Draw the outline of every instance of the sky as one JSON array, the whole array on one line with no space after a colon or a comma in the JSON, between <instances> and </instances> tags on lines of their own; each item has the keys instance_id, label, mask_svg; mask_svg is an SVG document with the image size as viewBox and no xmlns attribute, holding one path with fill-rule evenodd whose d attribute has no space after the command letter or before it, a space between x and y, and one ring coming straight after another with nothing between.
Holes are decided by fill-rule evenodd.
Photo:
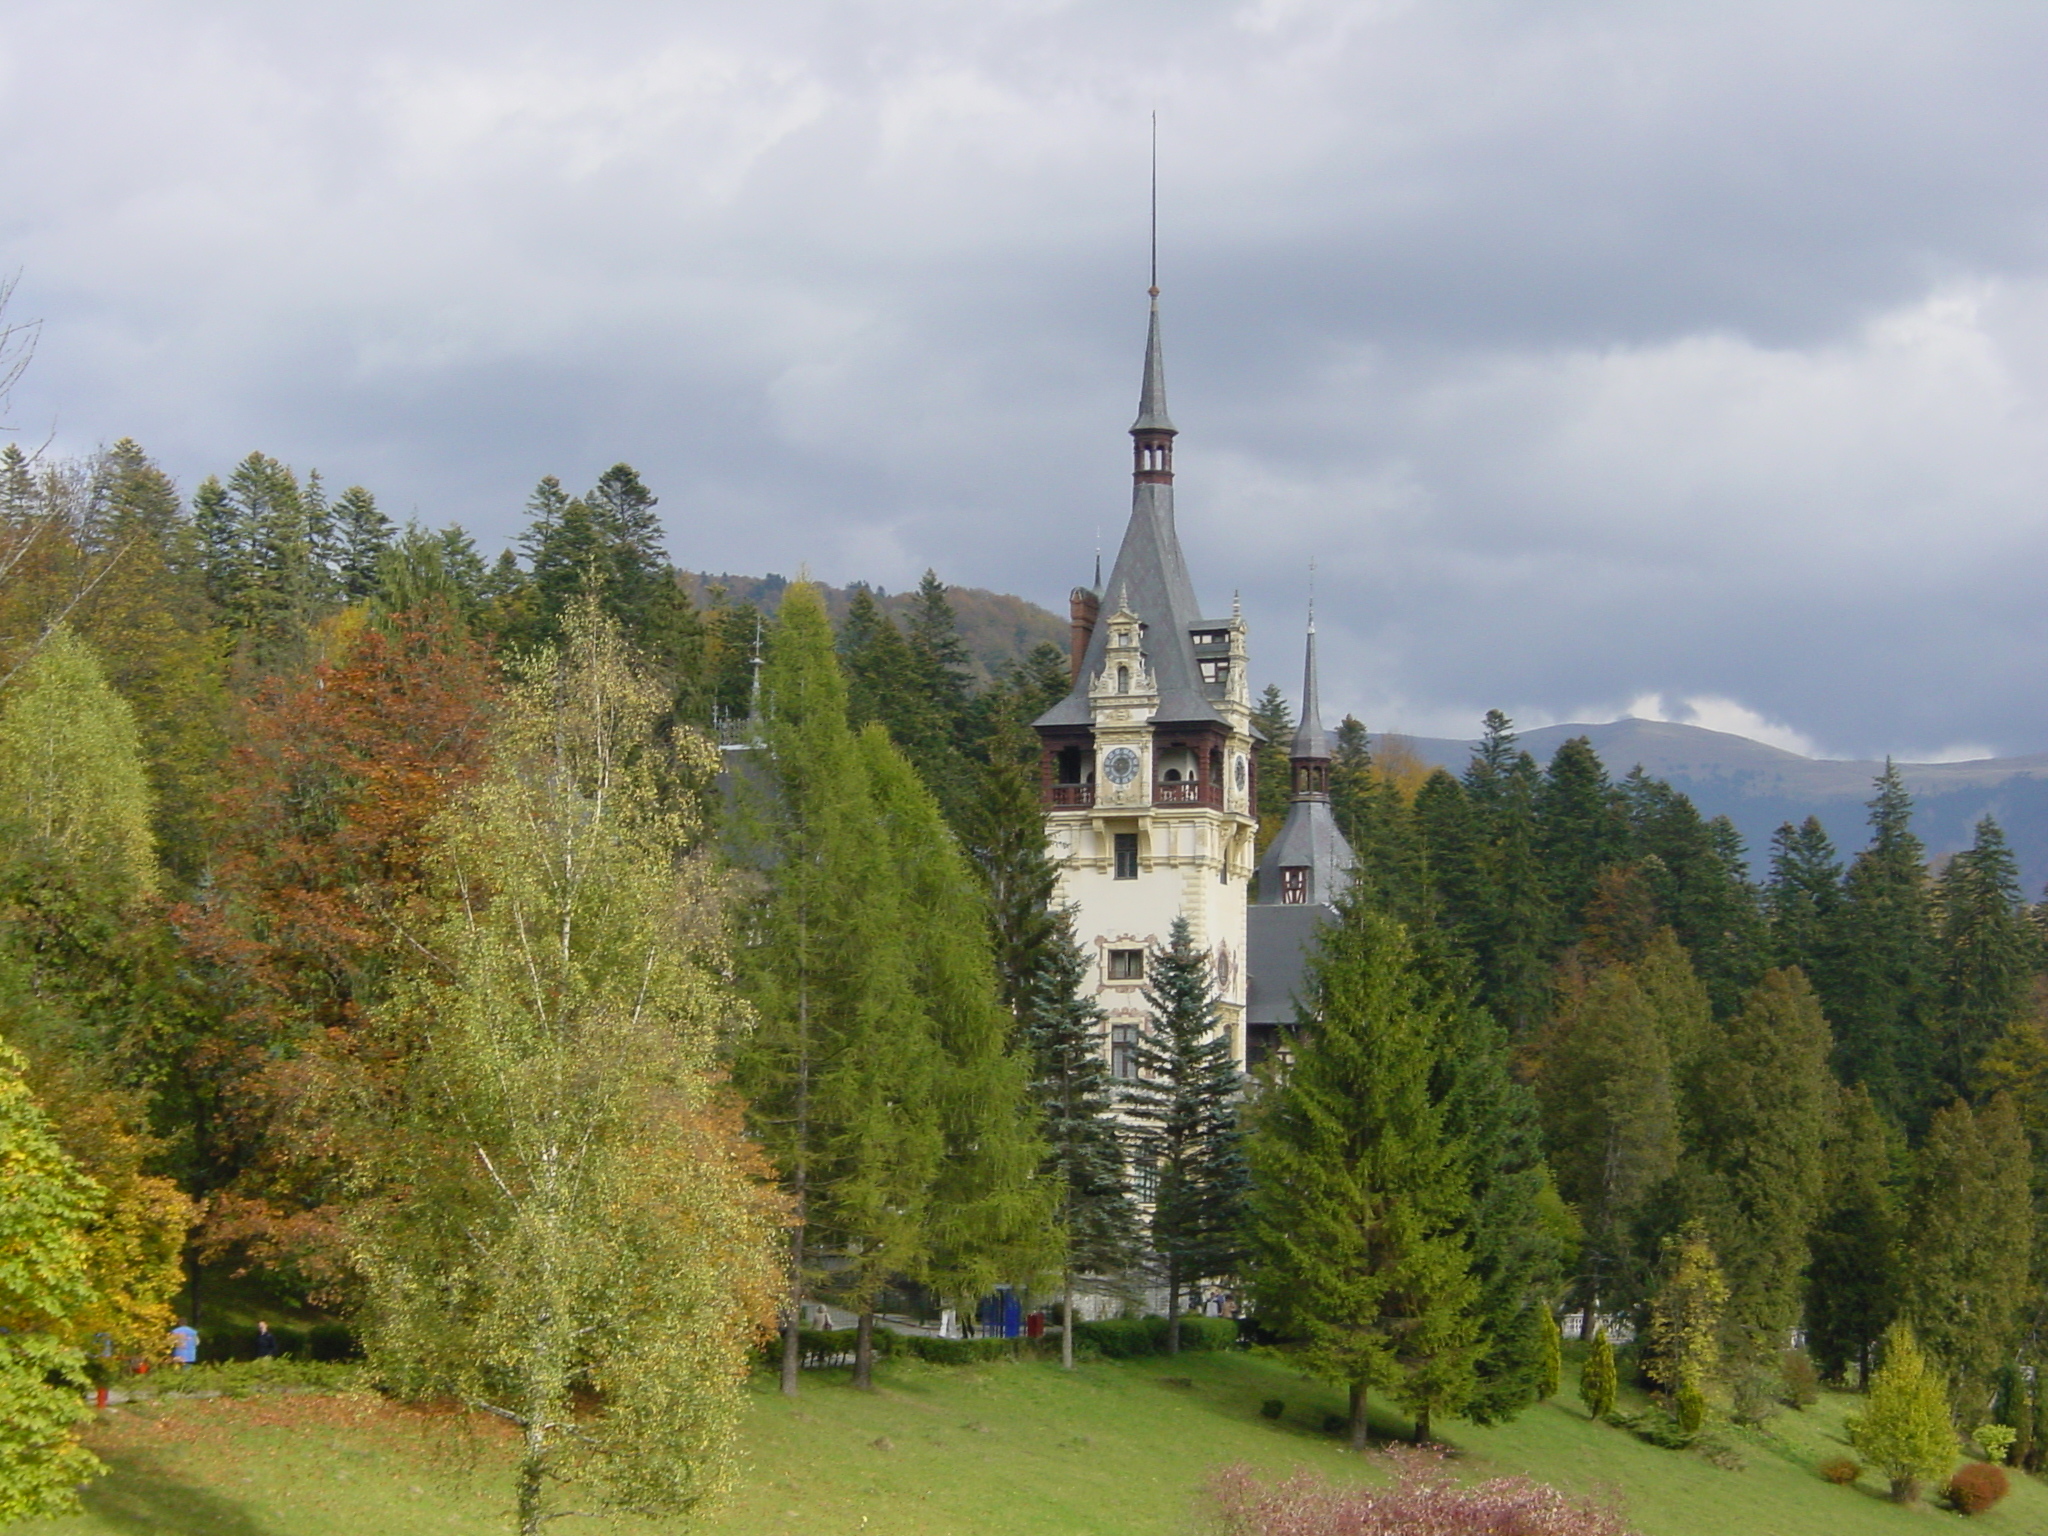
<instances>
[{"instance_id":1,"label":"sky","mask_svg":"<svg viewBox=\"0 0 2048 1536\"><path fill-rule=\"evenodd\" d=\"M679 566L907 586L926 568L1054 608L1121 534L1145 319L1149 117L1159 119L1159 272L1183 543L1206 607L1243 596L1257 681L1296 687L1312 560L1327 712L1414 734L1470 736L1490 706L1527 725L1634 715L1691 721L1820 755L1948 758L2048 751L2048 90L2048 6L1850 0L1419 4L1284 0L772 0L613 4L12 0L0 39L0 271L17 277L7 320L40 323L35 355L0 419L15 441L62 455L133 436L188 490L254 449L373 492L394 517L466 525L490 553L514 539L541 475L578 488L625 460L655 489Z\"/></svg>"}]
</instances>

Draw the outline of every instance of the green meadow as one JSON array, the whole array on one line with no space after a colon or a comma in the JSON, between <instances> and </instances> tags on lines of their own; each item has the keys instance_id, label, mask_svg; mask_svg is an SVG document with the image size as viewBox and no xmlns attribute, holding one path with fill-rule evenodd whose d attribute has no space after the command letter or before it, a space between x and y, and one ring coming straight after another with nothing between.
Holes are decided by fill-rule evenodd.
<instances>
[{"instance_id":1,"label":"green meadow","mask_svg":"<svg viewBox=\"0 0 2048 1536\"><path fill-rule=\"evenodd\" d=\"M1184 1536L1200 1527L1203 1481L1220 1465L1240 1461L1276 1475L1302 1468L1336 1479L1379 1476L1375 1465L1322 1432L1340 1397L1269 1357L1234 1353L1089 1363L1071 1375L1038 1360L962 1368L899 1359L881 1363L874 1393L853 1392L843 1371L808 1372L800 1398L786 1401L766 1375L755 1380L744 1434L746 1466L736 1495L701 1523L624 1523L629 1532L705 1530L725 1536L980 1536ZM130 1405L113 1411L91 1434L113 1472L89 1491L84 1516L15 1528L41 1536L159 1532L214 1536L366 1536L502 1532L508 1528L503 1438L454 1417L403 1411L373 1396L303 1394ZM1785 1411L1761 1430L1719 1429L1720 1465L1695 1451L1665 1451L1588 1418L1568 1392L1502 1427L1446 1426L1461 1472L1475 1479L1516 1473L1614 1501L1644 1536L1869 1536L1934 1529L1958 1517L1928 1504L1893 1506L1874 1474L1847 1488L1824 1483L1814 1468L1848 1451L1841 1421L1858 1399L1831 1393L1806 1412ZM2013 1496L1976 1522L1985 1531L2048 1532L2048 1485L2015 1475ZM1286 1409L1276 1421L1261 1416L1260 1404L1277 1397ZM1390 1416L1380 1427L1395 1436L1407 1425Z\"/></svg>"}]
</instances>

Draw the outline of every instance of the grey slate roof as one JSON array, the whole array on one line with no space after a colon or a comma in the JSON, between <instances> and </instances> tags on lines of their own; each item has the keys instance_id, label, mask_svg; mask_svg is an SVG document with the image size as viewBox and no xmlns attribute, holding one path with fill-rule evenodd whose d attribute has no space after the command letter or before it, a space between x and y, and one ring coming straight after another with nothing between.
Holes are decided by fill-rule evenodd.
<instances>
[{"instance_id":1,"label":"grey slate roof","mask_svg":"<svg viewBox=\"0 0 2048 1536\"><path fill-rule=\"evenodd\" d=\"M1102 591L1102 613L1087 646L1073 692L1036 721L1039 726L1092 725L1088 686L1101 669L1108 638L1108 619L1121 599L1146 627L1141 645L1156 681L1161 701L1154 719L1157 724L1204 723L1223 719L1209 697L1213 687L1203 684L1189 631L1225 627L1221 620L1205 626L1176 534L1172 485L1143 482L1134 485L1132 512L1114 566ZM1156 300L1152 312L1138 430L1172 430L1166 413Z\"/></svg>"},{"instance_id":2,"label":"grey slate roof","mask_svg":"<svg viewBox=\"0 0 2048 1536\"><path fill-rule=\"evenodd\" d=\"M1158 306L1156 296L1151 302L1147 344L1138 415L1130 431L1176 431L1167 412Z\"/></svg>"},{"instance_id":3,"label":"grey slate roof","mask_svg":"<svg viewBox=\"0 0 2048 1536\"><path fill-rule=\"evenodd\" d=\"M1304 867L1309 869L1307 899L1310 904L1335 903L1349 889L1356 856L1337 825L1330 802L1323 798L1300 798L1291 803L1285 823L1259 863L1257 907L1281 902L1281 867Z\"/></svg>"},{"instance_id":4,"label":"grey slate roof","mask_svg":"<svg viewBox=\"0 0 2048 1536\"><path fill-rule=\"evenodd\" d=\"M1307 992L1308 962L1323 926L1335 920L1334 909L1323 905L1259 905L1249 908L1246 963L1247 983L1245 1022L1252 1025L1291 1024L1297 1021L1296 999Z\"/></svg>"},{"instance_id":5,"label":"grey slate roof","mask_svg":"<svg viewBox=\"0 0 2048 1536\"><path fill-rule=\"evenodd\" d=\"M1327 758L1331 756L1320 715L1317 672L1316 635L1312 617L1307 632L1302 709L1290 752L1290 758Z\"/></svg>"}]
</instances>

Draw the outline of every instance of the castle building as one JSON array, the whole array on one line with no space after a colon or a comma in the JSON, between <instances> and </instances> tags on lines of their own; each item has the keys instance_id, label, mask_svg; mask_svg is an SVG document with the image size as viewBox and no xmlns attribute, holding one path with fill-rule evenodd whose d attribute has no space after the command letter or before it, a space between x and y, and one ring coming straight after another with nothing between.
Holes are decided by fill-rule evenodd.
<instances>
[{"instance_id":1,"label":"castle building","mask_svg":"<svg viewBox=\"0 0 2048 1536\"><path fill-rule=\"evenodd\" d=\"M1255 896L1248 912L1246 1057L1249 1067L1282 1048L1297 1018L1296 1000L1306 994L1308 960L1320 925L1336 920L1336 904L1350 887L1355 855L1336 820L1329 795L1330 750L1320 717L1314 623L1312 613L1307 632L1302 703L1297 730L1290 746L1291 797L1286 820L1259 863Z\"/></svg>"},{"instance_id":2,"label":"castle building","mask_svg":"<svg viewBox=\"0 0 2048 1536\"><path fill-rule=\"evenodd\" d=\"M1245 625L1235 605L1228 617L1206 617L1196 599L1175 528L1172 453L1176 433L1167 411L1157 292L1153 290L1138 416L1130 430L1134 454L1132 512L1114 565L1103 589L1078 588L1071 594L1073 691L1034 723L1041 739L1041 783L1050 843L1062 873L1058 899L1076 910L1076 936L1091 956L1097 998L1109 1023L1112 1070L1126 1077L1146 1009L1143 995L1149 951L1165 943L1174 918L1186 916L1196 943L1209 950L1224 1024L1236 1060L1246 1060L1247 903L1256 827L1253 745Z\"/></svg>"}]
</instances>

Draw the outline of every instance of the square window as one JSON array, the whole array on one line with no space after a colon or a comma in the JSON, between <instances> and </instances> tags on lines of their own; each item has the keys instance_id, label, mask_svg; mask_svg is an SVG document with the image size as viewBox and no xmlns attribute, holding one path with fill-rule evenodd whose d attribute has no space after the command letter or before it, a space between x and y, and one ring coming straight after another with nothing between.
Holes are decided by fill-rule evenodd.
<instances>
[{"instance_id":1,"label":"square window","mask_svg":"<svg viewBox=\"0 0 2048 1536\"><path fill-rule=\"evenodd\" d=\"M1107 979L1111 981L1134 981L1144 979L1144 951L1140 949L1112 949L1107 952Z\"/></svg>"},{"instance_id":2,"label":"square window","mask_svg":"<svg viewBox=\"0 0 2048 1536\"><path fill-rule=\"evenodd\" d=\"M1281 868L1281 899L1284 904L1307 904L1308 867L1291 866Z\"/></svg>"},{"instance_id":3,"label":"square window","mask_svg":"<svg viewBox=\"0 0 2048 1536\"><path fill-rule=\"evenodd\" d=\"M1114 838L1114 878L1121 880L1134 880L1138 878L1138 835L1134 833L1115 833Z\"/></svg>"}]
</instances>

